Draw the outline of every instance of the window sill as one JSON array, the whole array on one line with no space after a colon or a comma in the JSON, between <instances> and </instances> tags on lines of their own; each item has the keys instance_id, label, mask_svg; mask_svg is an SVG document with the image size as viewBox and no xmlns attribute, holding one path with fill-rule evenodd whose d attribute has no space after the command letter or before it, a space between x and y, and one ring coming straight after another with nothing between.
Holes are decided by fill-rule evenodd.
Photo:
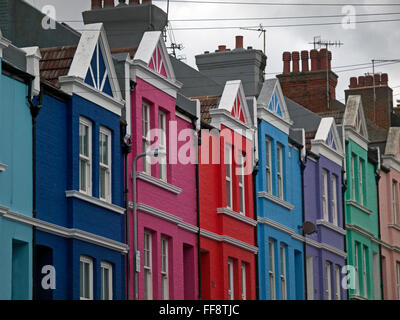
<instances>
[{"instance_id":1,"label":"window sill","mask_svg":"<svg viewBox=\"0 0 400 320\"><path fill-rule=\"evenodd\" d=\"M228 208L218 208L217 211L218 214L224 214L240 221L248 224L252 226L256 226L257 225L257 221L243 215L232 210Z\"/></svg>"},{"instance_id":2,"label":"window sill","mask_svg":"<svg viewBox=\"0 0 400 320\"><path fill-rule=\"evenodd\" d=\"M350 297L350 298L358 300L367 300L369 299L355 294L351 294Z\"/></svg>"},{"instance_id":3,"label":"window sill","mask_svg":"<svg viewBox=\"0 0 400 320\"><path fill-rule=\"evenodd\" d=\"M400 231L400 226L395 224L389 224L388 227L392 228L398 231Z\"/></svg>"},{"instance_id":4,"label":"window sill","mask_svg":"<svg viewBox=\"0 0 400 320\"><path fill-rule=\"evenodd\" d=\"M148 174L142 172L138 172L136 177L144 181L145 181L162 188L177 195L181 193L182 191L182 189L173 185L170 184L162 180L156 178Z\"/></svg>"},{"instance_id":5,"label":"window sill","mask_svg":"<svg viewBox=\"0 0 400 320\"><path fill-rule=\"evenodd\" d=\"M347 200L346 203L351 205L366 213L370 215L371 213L372 215L372 211L368 209L362 205L358 203L353 200Z\"/></svg>"},{"instance_id":6,"label":"window sill","mask_svg":"<svg viewBox=\"0 0 400 320\"><path fill-rule=\"evenodd\" d=\"M281 199L270 194L266 192L259 192L258 195L258 197L261 197L272 201L290 210L293 210L295 206Z\"/></svg>"},{"instance_id":7,"label":"window sill","mask_svg":"<svg viewBox=\"0 0 400 320\"><path fill-rule=\"evenodd\" d=\"M69 190L71 191L66 191L66 197L69 198L76 198L93 204L109 210L120 214L124 214L125 210L125 208L112 204L94 197L90 196L78 191L74 190Z\"/></svg>"},{"instance_id":8,"label":"window sill","mask_svg":"<svg viewBox=\"0 0 400 320\"><path fill-rule=\"evenodd\" d=\"M317 220L316 223L318 225L322 225L330 229L343 235L346 235L346 230L332 223L321 219L322 220Z\"/></svg>"},{"instance_id":9,"label":"window sill","mask_svg":"<svg viewBox=\"0 0 400 320\"><path fill-rule=\"evenodd\" d=\"M5 164L1 164L0 162L0 172L2 172L6 171L6 170L8 166Z\"/></svg>"}]
</instances>

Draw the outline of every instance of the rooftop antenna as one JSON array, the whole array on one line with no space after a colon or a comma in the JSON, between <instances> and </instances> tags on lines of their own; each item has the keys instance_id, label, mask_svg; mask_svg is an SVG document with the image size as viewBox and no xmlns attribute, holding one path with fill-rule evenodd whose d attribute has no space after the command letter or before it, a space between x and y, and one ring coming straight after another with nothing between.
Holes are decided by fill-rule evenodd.
<instances>
[{"instance_id":1,"label":"rooftop antenna","mask_svg":"<svg viewBox=\"0 0 400 320\"><path fill-rule=\"evenodd\" d=\"M340 41L327 41L321 40L321 36L315 36L313 42L309 43L314 45L314 49L318 50L322 47L325 47L327 51L326 58L326 69L327 89L327 108L329 111L330 107L330 100L329 79L329 73L328 62L329 56L328 51L329 47L339 47L339 48L344 44Z\"/></svg>"},{"instance_id":2,"label":"rooftop antenna","mask_svg":"<svg viewBox=\"0 0 400 320\"><path fill-rule=\"evenodd\" d=\"M241 27L240 29L252 31L256 31L260 32L259 37L263 34L264 45L264 49L263 51L265 56L266 54L266 31L265 27L261 24L260 25L258 28L251 28Z\"/></svg>"}]
</instances>

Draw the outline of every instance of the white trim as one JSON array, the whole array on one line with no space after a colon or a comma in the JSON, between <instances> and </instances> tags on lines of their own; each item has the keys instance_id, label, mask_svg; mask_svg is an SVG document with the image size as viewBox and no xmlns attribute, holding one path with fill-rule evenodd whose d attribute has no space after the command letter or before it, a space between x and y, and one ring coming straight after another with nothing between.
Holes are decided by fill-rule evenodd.
<instances>
[{"instance_id":1,"label":"white trim","mask_svg":"<svg viewBox=\"0 0 400 320\"><path fill-rule=\"evenodd\" d=\"M242 300L246 300L247 298L247 267L245 262L242 262L241 265L241 278L242 292L241 296Z\"/></svg>"},{"instance_id":2,"label":"white trim","mask_svg":"<svg viewBox=\"0 0 400 320\"><path fill-rule=\"evenodd\" d=\"M325 142L313 140L311 142L311 152L312 152L318 155L321 155L335 163L340 166L344 165L343 164L343 155L326 145Z\"/></svg>"},{"instance_id":3,"label":"white trim","mask_svg":"<svg viewBox=\"0 0 400 320\"><path fill-rule=\"evenodd\" d=\"M109 287L108 294L108 299L106 300L113 300L113 268L112 264L104 261L101 261L100 271L101 283L101 294L103 294L103 286L102 269L108 270L108 289ZM106 299L101 299L104 300Z\"/></svg>"},{"instance_id":4,"label":"white trim","mask_svg":"<svg viewBox=\"0 0 400 320\"><path fill-rule=\"evenodd\" d=\"M381 164L386 167L395 169L395 170L400 172L400 161L395 158L392 156L383 155L382 157L383 163Z\"/></svg>"},{"instance_id":5,"label":"white trim","mask_svg":"<svg viewBox=\"0 0 400 320\"><path fill-rule=\"evenodd\" d=\"M347 204L351 205L357 208L365 213L369 214L369 215L373 213L372 210L369 209L360 204L353 200L347 200L346 203Z\"/></svg>"},{"instance_id":6,"label":"white trim","mask_svg":"<svg viewBox=\"0 0 400 320\"><path fill-rule=\"evenodd\" d=\"M248 217L238 213L229 208L218 208L217 210L217 214L224 214L240 221L250 225L252 226L256 226L257 225L257 221Z\"/></svg>"},{"instance_id":7,"label":"white trim","mask_svg":"<svg viewBox=\"0 0 400 320\"><path fill-rule=\"evenodd\" d=\"M137 172L137 178L162 188L177 195L181 193L182 191L182 189L166 182L162 180L156 178L146 173L142 172Z\"/></svg>"},{"instance_id":8,"label":"white trim","mask_svg":"<svg viewBox=\"0 0 400 320\"><path fill-rule=\"evenodd\" d=\"M365 230L359 226L351 224L346 224L346 229L349 230L355 231L368 238L373 242L377 244L382 244L382 241L374 236L373 234Z\"/></svg>"},{"instance_id":9,"label":"white trim","mask_svg":"<svg viewBox=\"0 0 400 320\"><path fill-rule=\"evenodd\" d=\"M189 117L178 111L175 111L175 115L181 119L184 120L189 123L192 124L192 120Z\"/></svg>"},{"instance_id":10,"label":"white trim","mask_svg":"<svg viewBox=\"0 0 400 320\"><path fill-rule=\"evenodd\" d=\"M306 255L306 261L305 265L306 271L306 275L307 293L307 300L314 300L314 257L311 255Z\"/></svg>"},{"instance_id":11,"label":"white trim","mask_svg":"<svg viewBox=\"0 0 400 320\"><path fill-rule=\"evenodd\" d=\"M161 299L164 300L169 300L169 253L168 255L169 239L162 235L161 240L161 259L160 263L161 267L161 295L162 295ZM163 255L166 255L165 256L165 270L163 270ZM164 242L166 247L165 254L164 254L163 249L164 251L164 245L163 247ZM165 285L166 287L163 286Z\"/></svg>"},{"instance_id":12,"label":"white trim","mask_svg":"<svg viewBox=\"0 0 400 320\"><path fill-rule=\"evenodd\" d=\"M276 281L275 254L275 240L269 237L268 242L268 264L269 262L268 276L270 291L270 300L276 300Z\"/></svg>"},{"instance_id":13,"label":"white trim","mask_svg":"<svg viewBox=\"0 0 400 320\"><path fill-rule=\"evenodd\" d=\"M79 174L79 188L80 192L91 196L93 191L92 175L93 165L92 152L93 154L92 139L93 133L92 126L92 122L84 117L79 117ZM87 141L88 145L87 147L88 151L88 155L81 154L80 149L81 148L80 141L80 129L81 125L88 128L88 134ZM85 180L86 190L81 189L81 176L80 164L81 160L85 161L86 167L86 171Z\"/></svg>"},{"instance_id":14,"label":"white trim","mask_svg":"<svg viewBox=\"0 0 400 320\"><path fill-rule=\"evenodd\" d=\"M70 190L65 192L67 198L74 198L82 200L93 204L109 210L120 214L124 214L125 212L125 208L107 202L91 196L89 196L79 191L74 190Z\"/></svg>"},{"instance_id":15,"label":"white trim","mask_svg":"<svg viewBox=\"0 0 400 320\"><path fill-rule=\"evenodd\" d=\"M70 95L75 94L119 116L121 116L124 105L125 104L123 100L119 101L104 93L90 86L84 82L84 80L74 76L61 76L59 80L61 87L61 89Z\"/></svg>"},{"instance_id":16,"label":"white trim","mask_svg":"<svg viewBox=\"0 0 400 320\"><path fill-rule=\"evenodd\" d=\"M99 132L99 158L100 156L99 167L100 170L99 175L99 194L100 200L111 203L112 199L112 149L113 151L112 144L112 134L110 130L102 126L101 125ZM101 149L101 144L100 140L101 134L102 134L108 137L107 150L108 157L107 162L108 160L108 165L105 165L102 163L100 151ZM101 198L101 189L100 191L101 183L101 175L100 173L102 168L107 170L106 171L109 173L108 182L106 177L105 186L105 198Z\"/></svg>"},{"instance_id":17,"label":"white trim","mask_svg":"<svg viewBox=\"0 0 400 320\"><path fill-rule=\"evenodd\" d=\"M326 281L325 286L326 284L325 293L326 294L325 296L326 300L332 300L332 276L331 271L332 263L329 261L325 261L325 279Z\"/></svg>"},{"instance_id":18,"label":"white trim","mask_svg":"<svg viewBox=\"0 0 400 320\"><path fill-rule=\"evenodd\" d=\"M221 131L221 124L228 128L234 131L240 135L245 136L248 140L253 141L253 131L248 125L233 117L230 112L224 109L211 109L209 112L211 117L211 121L210 125Z\"/></svg>"},{"instance_id":19,"label":"white trim","mask_svg":"<svg viewBox=\"0 0 400 320\"><path fill-rule=\"evenodd\" d=\"M143 257L144 279L144 290L145 300L152 300L153 298L153 287L154 283L153 272L153 260L152 240L152 235L153 234L148 231L144 231L143 253ZM148 261L148 265L146 265L146 251L150 252L149 253ZM148 247L146 247L146 237L149 240ZM146 271L148 272L147 276L151 279L146 279ZM146 292L146 282L148 286L148 292Z\"/></svg>"},{"instance_id":20,"label":"white trim","mask_svg":"<svg viewBox=\"0 0 400 320\"><path fill-rule=\"evenodd\" d=\"M229 244L240 248L251 252L255 254L259 253L258 252L258 248L254 246L239 240L233 238L228 236L215 234L215 233L202 229L200 229L200 235L207 238L220 242L228 243Z\"/></svg>"},{"instance_id":21,"label":"white trim","mask_svg":"<svg viewBox=\"0 0 400 320\"><path fill-rule=\"evenodd\" d=\"M82 296L82 292L80 292L80 300L92 300L94 299L93 294L93 285L94 287L93 278L93 259L90 257L86 257L88 256L81 255L80 258L80 266L81 264L81 263L89 265L89 276L89 297L87 298ZM83 280L80 276L80 284L81 282L85 283L84 278ZM83 284L82 287L84 286Z\"/></svg>"},{"instance_id":22,"label":"white trim","mask_svg":"<svg viewBox=\"0 0 400 320\"><path fill-rule=\"evenodd\" d=\"M293 122L292 121L288 121L280 117L268 109L268 105L267 107L258 105L257 107L257 111L258 117L259 118L265 121L281 131L288 135L289 135L290 128L293 124Z\"/></svg>"},{"instance_id":23,"label":"white trim","mask_svg":"<svg viewBox=\"0 0 400 320\"><path fill-rule=\"evenodd\" d=\"M11 43L12 42L3 37L1 30L0 31L0 59L4 58L3 57L3 49L8 47Z\"/></svg>"},{"instance_id":24,"label":"white trim","mask_svg":"<svg viewBox=\"0 0 400 320\"><path fill-rule=\"evenodd\" d=\"M288 292L287 271L287 245L281 242L280 245L280 263L281 261L280 268L280 274L281 294L281 299L283 300L287 300L288 298Z\"/></svg>"},{"instance_id":25,"label":"white trim","mask_svg":"<svg viewBox=\"0 0 400 320\"><path fill-rule=\"evenodd\" d=\"M330 229L336 232L341 234L342 235L346 235L346 230L342 229L344 228L339 227L334 224L329 222L322 219L321 220L317 220L316 223L317 225L321 225Z\"/></svg>"},{"instance_id":26,"label":"white trim","mask_svg":"<svg viewBox=\"0 0 400 320\"><path fill-rule=\"evenodd\" d=\"M234 300L234 263L233 259L229 258L228 259L228 300Z\"/></svg>"},{"instance_id":27,"label":"white trim","mask_svg":"<svg viewBox=\"0 0 400 320\"><path fill-rule=\"evenodd\" d=\"M345 127L345 136L346 140L347 140L351 139L352 141L360 146L366 151L368 151L368 145L369 141L362 136L356 132L354 131L352 127Z\"/></svg>"},{"instance_id":28,"label":"white trim","mask_svg":"<svg viewBox=\"0 0 400 320\"><path fill-rule=\"evenodd\" d=\"M268 200L270 200L288 209L288 210L292 210L296 207L295 206L277 197L266 192L258 192L258 197L264 198Z\"/></svg>"},{"instance_id":29,"label":"white trim","mask_svg":"<svg viewBox=\"0 0 400 320\"><path fill-rule=\"evenodd\" d=\"M0 172L2 172L7 171L5 170L9 167L5 164L0 163Z\"/></svg>"}]
</instances>

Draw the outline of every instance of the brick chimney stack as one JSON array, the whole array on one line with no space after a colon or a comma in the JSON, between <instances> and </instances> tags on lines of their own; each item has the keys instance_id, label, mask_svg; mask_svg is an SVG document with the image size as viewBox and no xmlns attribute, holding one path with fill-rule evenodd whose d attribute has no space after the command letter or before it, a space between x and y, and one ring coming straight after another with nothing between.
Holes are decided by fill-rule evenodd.
<instances>
[{"instance_id":1,"label":"brick chimney stack","mask_svg":"<svg viewBox=\"0 0 400 320\"><path fill-rule=\"evenodd\" d=\"M102 7L102 0L92 0L91 3L91 8L92 10L97 9L103 8Z\"/></svg>"},{"instance_id":2,"label":"brick chimney stack","mask_svg":"<svg viewBox=\"0 0 400 320\"><path fill-rule=\"evenodd\" d=\"M350 82L349 89L345 90L346 101L349 95L360 95L362 100L363 105L366 118L378 127L383 128L388 130L391 125L391 115L393 111L393 90L388 85L388 73L381 74L369 75L350 78ZM374 81L375 85L376 102L374 104Z\"/></svg>"},{"instance_id":3,"label":"brick chimney stack","mask_svg":"<svg viewBox=\"0 0 400 320\"><path fill-rule=\"evenodd\" d=\"M316 113L323 113L332 110L333 103L336 98L335 90L337 85L338 76L331 70L331 64L332 56L331 52L325 49L317 50L314 49L309 51L305 50L301 51L301 57L298 51L290 53L288 52L283 52L283 73L277 76L280 82L284 95L312 111ZM329 87L330 109L328 109L327 102L327 72L328 70ZM299 64L300 56L301 58L301 71ZM290 68L292 61L292 69Z\"/></svg>"}]
</instances>

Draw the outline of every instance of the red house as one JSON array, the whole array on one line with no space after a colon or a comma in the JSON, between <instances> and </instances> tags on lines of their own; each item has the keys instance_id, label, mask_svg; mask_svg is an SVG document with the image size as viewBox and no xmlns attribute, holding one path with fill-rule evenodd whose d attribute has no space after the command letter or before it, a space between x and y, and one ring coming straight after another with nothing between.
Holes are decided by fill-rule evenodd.
<instances>
[{"instance_id":1,"label":"red house","mask_svg":"<svg viewBox=\"0 0 400 320\"><path fill-rule=\"evenodd\" d=\"M254 112L250 112L243 89L241 81L228 81L225 86L222 97L200 97L202 118L201 143L199 147L199 186L201 266L201 283L202 299L209 300L219 299L242 300L256 299L256 272L255 268L257 249L255 242L256 221L254 212L253 189L253 149L254 137L253 122Z\"/></svg>"}]
</instances>

